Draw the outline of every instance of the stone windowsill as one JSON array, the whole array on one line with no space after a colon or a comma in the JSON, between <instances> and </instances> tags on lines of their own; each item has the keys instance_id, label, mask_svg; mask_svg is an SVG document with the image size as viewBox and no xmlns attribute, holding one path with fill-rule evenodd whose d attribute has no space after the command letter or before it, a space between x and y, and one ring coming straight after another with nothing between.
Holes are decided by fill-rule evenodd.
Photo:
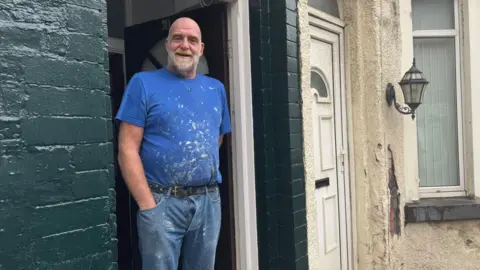
<instances>
[{"instance_id":1,"label":"stone windowsill","mask_svg":"<svg viewBox=\"0 0 480 270\"><path fill-rule=\"evenodd\" d=\"M467 220L480 219L480 199L476 199L464 197L459 198L446 198L424 199L415 202L407 203L405 206L405 223L414 223L434 221L444 221Z\"/></svg>"}]
</instances>

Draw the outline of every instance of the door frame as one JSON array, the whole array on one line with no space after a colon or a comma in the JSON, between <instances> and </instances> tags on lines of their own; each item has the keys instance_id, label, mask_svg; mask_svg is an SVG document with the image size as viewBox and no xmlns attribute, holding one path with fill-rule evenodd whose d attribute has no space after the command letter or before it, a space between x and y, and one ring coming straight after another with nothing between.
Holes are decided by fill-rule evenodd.
<instances>
[{"instance_id":1,"label":"door frame","mask_svg":"<svg viewBox=\"0 0 480 270\"><path fill-rule=\"evenodd\" d=\"M124 55L124 40L122 39L110 37L108 37L108 52L116 53Z\"/></svg>"},{"instance_id":2,"label":"door frame","mask_svg":"<svg viewBox=\"0 0 480 270\"><path fill-rule=\"evenodd\" d=\"M343 199L339 204L340 215L340 222L344 221L346 225L346 232L341 238L341 257L342 265L346 265L348 270L355 269L355 265L354 261L355 255L354 241L355 237L355 218L354 193L354 189L353 160L349 157L353 157L353 140L352 136L350 119L350 109L347 105L348 94L346 87L348 80L346 75L345 52L345 47L344 22L340 19L318 10L308 6L308 22L309 26L313 26L338 35L339 39L340 88L340 93L341 99L340 103L341 117L334 117L340 122L342 131L341 138L343 147L340 151L343 151L343 160L344 164L343 168L345 181L338 181L338 192L342 193Z\"/></svg>"},{"instance_id":3,"label":"door frame","mask_svg":"<svg viewBox=\"0 0 480 270\"><path fill-rule=\"evenodd\" d=\"M123 63L124 77L124 81L126 84L126 74L125 57L124 40L122 39L110 37L108 37L107 42L107 49L108 53L114 53L121 54L122 56Z\"/></svg>"},{"instance_id":4,"label":"door frame","mask_svg":"<svg viewBox=\"0 0 480 270\"><path fill-rule=\"evenodd\" d=\"M253 132L252 95L251 77L250 46L245 46L245 40L250 40L249 31L249 12L248 1L238 0L227 4L228 37L230 89L231 104L230 108L232 121L232 145L233 183L235 227L235 239L236 265L238 269L258 270L258 256L257 233L255 178ZM134 0L125 0L125 9L126 27L133 25L133 16L132 9Z\"/></svg>"}]
</instances>

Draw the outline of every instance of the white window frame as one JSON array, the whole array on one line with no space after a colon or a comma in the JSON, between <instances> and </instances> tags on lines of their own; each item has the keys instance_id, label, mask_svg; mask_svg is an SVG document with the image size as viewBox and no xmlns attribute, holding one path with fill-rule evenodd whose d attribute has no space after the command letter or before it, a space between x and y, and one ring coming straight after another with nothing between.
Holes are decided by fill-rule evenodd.
<instances>
[{"instance_id":1,"label":"white window frame","mask_svg":"<svg viewBox=\"0 0 480 270\"><path fill-rule=\"evenodd\" d=\"M413 30L413 39L418 38L424 38L433 37L437 38L448 37L455 37L456 77L456 89L457 125L458 132L457 135L458 139L459 175L460 184L457 186L427 187L419 187L419 196L423 198L440 197L447 197L466 196L465 167L464 157L465 153L464 122L463 112L464 108L463 94L462 65L462 50L461 46L462 32L462 25L460 24L459 11L459 0L454 0L454 25L455 29L437 30ZM429 91L428 87L426 91Z\"/></svg>"},{"instance_id":2,"label":"white window frame","mask_svg":"<svg viewBox=\"0 0 480 270\"><path fill-rule=\"evenodd\" d=\"M468 101L468 111L465 112L469 117L469 122L466 123L470 129L466 135L469 140L471 152L468 158L473 160L468 160L469 167L468 169L469 175L468 186L468 195L472 195L480 198L480 118L475 118L472 116L480 114L480 107L477 105L480 100L480 79L477 75L480 68L480 54L477 49L480 45L480 30L478 27L480 20L477 15L480 14L480 4L478 0L461 0L464 25L464 66L465 70L464 75L464 80L470 99L465 98L465 105Z\"/></svg>"}]
</instances>

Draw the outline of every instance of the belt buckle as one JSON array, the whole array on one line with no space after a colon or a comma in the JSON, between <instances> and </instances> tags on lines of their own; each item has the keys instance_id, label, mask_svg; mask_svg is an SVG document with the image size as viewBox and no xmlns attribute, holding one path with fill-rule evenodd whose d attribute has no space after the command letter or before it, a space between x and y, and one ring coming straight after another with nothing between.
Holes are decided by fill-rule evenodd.
<instances>
[{"instance_id":1,"label":"belt buckle","mask_svg":"<svg viewBox=\"0 0 480 270\"><path fill-rule=\"evenodd\" d=\"M175 186L173 189L173 194L175 197L179 197L177 195L177 191L183 189L183 187L181 186Z\"/></svg>"}]
</instances>

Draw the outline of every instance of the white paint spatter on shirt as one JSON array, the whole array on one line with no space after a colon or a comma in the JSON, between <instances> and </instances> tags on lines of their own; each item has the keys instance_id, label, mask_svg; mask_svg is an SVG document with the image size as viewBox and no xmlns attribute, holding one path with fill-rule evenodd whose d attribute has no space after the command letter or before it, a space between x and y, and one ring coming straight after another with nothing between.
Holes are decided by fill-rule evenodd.
<instances>
[{"instance_id":1,"label":"white paint spatter on shirt","mask_svg":"<svg viewBox=\"0 0 480 270\"><path fill-rule=\"evenodd\" d=\"M186 129L195 135L191 137L193 140L181 141L178 142L177 147L162 155L157 160L161 165L168 178L167 180L173 184L180 185L187 185L191 182L197 180L205 180L202 178L209 178L216 168L214 154L211 149L216 149L210 145L214 140L213 135L209 133L207 120L197 121L197 122L190 120L186 122L180 121L178 129Z\"/></svg>"}]
</instances>

